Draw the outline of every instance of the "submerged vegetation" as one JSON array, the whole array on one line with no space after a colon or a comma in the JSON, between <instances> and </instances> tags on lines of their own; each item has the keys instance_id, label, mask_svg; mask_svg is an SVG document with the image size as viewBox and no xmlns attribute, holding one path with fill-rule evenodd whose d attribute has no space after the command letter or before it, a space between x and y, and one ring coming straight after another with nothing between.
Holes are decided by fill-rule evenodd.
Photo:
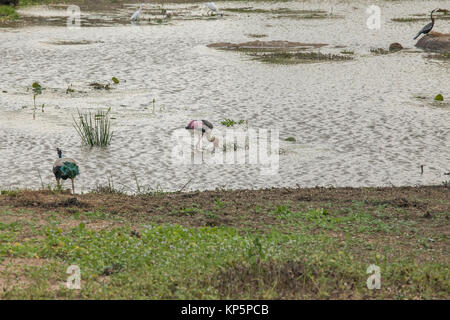
<instances>
[{"instance_id":1,"label":"submerged vegetation","mask_svg":"<svg viewBox=\"0 0 450 320\"><path fill-rule=\"evenodd\" d=\"M110 90L111 88L109 81L108 83L106 83L93 82L88 85L94 89L99 90Z\"/></svg>"},{"instance_id":2,"label":"submerged vegetation","mask_svg":"<svg viewBox=\"0 0 450 320\"><path fill-rule=\"evenodd\" d=\"M439 53L428 54L426 57L426 58L431 59L441 60L446 61L450 61L450 53L443 52Z\"/></svg>"},{"instance_id":3,"label":"submerged vegetation","mask_svg":"<svg viewBox=\"0 0 450 320\"><path fill-rule=\"evenodd\" d=\"M263 38L269 36L265 34L247 34L248 37L257 38Z\"/></svg>"},{"instance_id":4,"label":"submerged vegetation","mask_svg":"<svg viewBox=\"0 0 450 320\"><path fill-rule=\"evenodd\" d=\"M225 8L221 10L225 11L238 13L242 13L275 14L294 14L292 15L305 14L309 15L312 14L325 14L328 12L321 10L295 10L287 8L267 9L256 8L250 7L245 7L241 8Z\"/></svg>"},{"instance_id":5,"label":"submerged vegetation","mask_svg":"<svg viewBox=\"0 0 450 320\"><path fill-rule=\"evenodd\" d=\"M434 98L434 100L439 101L443 101L444 99L442 94L437 94Z\"/></svg>"},{"instance_id":6,"label":"submerged vegetation","mask_svg":"<svg viewBox=\"0 0 450 320\"><path fill-rule=\"evenodd\" d=\"M270 14L274 15L273 18L281 18L304 19L315 19L336 18L340 18L342 16L334 15L324 10L298 10L286 8L269 9L265 9L249 7L243 7L241 8L224 8L223 11L235 13L258 14Z\"/></svg>"},{"instance_id":7,"label":"submerged vegetation","mask_svg":"<svg viewBox=\"0 0 450 320\"><path fill-rule=\"evenodd\" d=\"M94 114L89 111L88 113L82 113L78 110L78 120L74 119L74 126L77 132L81 138L83 144L92 147L96 146L99 147L104 147L109 146L113 135L113 131L111 129L110 116L109 118L110 107L107 111L99 110Z\"/></svg>"},{"instance_id":8,"label":"submerged vegetation","mask_svg":"<svg viewBox=\"0 0 450 320\"><path fill-rule=\"evenodd\" d=\"M237 124L237 125L241 125L245 123L248 127L248 120L242 120L237 121L230 119L224 119L221 123L222 125L228 127L232 127Z\"/></svg>"},{"instance_id":9,"label":"submerged vegetation","mask_svg":"<svg viewBox=\"0 0 450 320\"><path fill-rule=\"evenodd\" d=\"M221 50L225 50L241 52L252 57L253 59L268 63L283 64L288 64L309 63L331 61L344 61L351 60L354 58L348 55L342 55L330 53L323 53L319 51L310 51L324 47L328 44L320 43L308 43L285 41L276 40L268 41L261 41L257 40L255 41L247 42L235 44L236 43L227 43L225 42L209 44L208 47L215 48Z\"/></svg>"},{"instance_id":10,"label":"submerged vegetation","mask_svg":"<svg viewBox=\"0 0 450 320\"><path fill-rule=\"evenodd\" d=\"M267 63L284 64L312 63L316 62L335 61L343 61L352 60L352 57L345 55L338 55L329 53L313 52L273 52L271 53L264 53L260 54L256 53L252 54L253 57L257 59Z\"/></svg>"},{"instance_id":11,"label":"submerged vegetation","mask_svg":"<svg viewBox=\"0 0 450 320\"><path fill-rule=\"evenodd\" d=\"M384 55L389 53L389 51L383 48L374 48L370 49L370 52L377 55Z\"/></svg>"},{"instance_id":12,"label":"submerged vegetation","mask_svg":"<svg viewBox=\"0 0 450 320\"><path fill-rule=\"evenodd\" d=\"M5 5L0 5L0 22L19 19L19 16L14 7Z\"/></svg>"},{"instance_id":13,"label":"submerged vegetation","mask_svg":"<svg viewBox=\"0 0 450 320\"><path fill-rule=\"evenodd\" d=\"M396 22L404 23L417 22L422 22L429 21L430 19L429 15L419 14L414 14L416 15L412 15L405 17L400 17L392 18L391 21ZM443 13L439 14L440 11L437 11L433 17L437 20L450 20L450 14L447 13L449 12L441 11Z\"/></svg>"}]
</instances>

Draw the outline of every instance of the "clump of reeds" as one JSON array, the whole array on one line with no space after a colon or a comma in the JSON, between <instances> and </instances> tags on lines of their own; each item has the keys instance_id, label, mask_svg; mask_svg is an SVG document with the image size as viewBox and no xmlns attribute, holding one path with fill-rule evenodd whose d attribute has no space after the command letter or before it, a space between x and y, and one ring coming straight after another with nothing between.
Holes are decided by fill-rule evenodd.
<instances>
[{"instance_id":1,"label":"clump of reeds","mask_svg":"<svg viewBox=\"0 0 450 320\"><path fill-rule=\"evenodd\" d=\"M99 110L94 113L89 112L85 113L78 112L78 122L74 117L74 126L77 132L80 136L83 144L93 147L96 146L100 147L104 147L109 146L113 135L113 131L111 129L111 124L109 115L110 107L107 111Z\"/></svg>"}]
</instances>

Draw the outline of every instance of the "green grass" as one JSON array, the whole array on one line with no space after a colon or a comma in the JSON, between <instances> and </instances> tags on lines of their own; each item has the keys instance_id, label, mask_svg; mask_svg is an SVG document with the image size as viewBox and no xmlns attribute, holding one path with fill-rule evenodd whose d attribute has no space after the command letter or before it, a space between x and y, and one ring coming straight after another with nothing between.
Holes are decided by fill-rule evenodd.
<instances>
[{"instance_id":1,"label":"green grass","mask_svg":"<svg viewBox=\"0 0 450 320\"><path fill-rule=\"evenodd\" d=\"M18 14L13 6L0 5L0 22L5 21L11 20L15 20L19 19L19 15Z\"/></svg>"},{"instance_id":2,"label":"green grass","mask_svg":"<svg viewBox=\"0 0 450 320\"><path fill-rule=\"evenodd\" d=\"M95 211L67 213L49 212L44 217L28 212L0 211L0 220L15 214L18 220L11 222L0 222L0 260L7 264L6 271L0 276L10 284L0 295L1 299L73 299L215 299L342 298L348 295L354 298L449 298L449 279L447 259L436 254L433 245L449 243L445 234L435 234L419 231L421 226L402 218L402 210L395 216L386 214L388 206L382 205L372 212L365 211L363 202L354 202L339 211L330 211L325 208L305 209L301 203L296 209L290 202L282 202L271 207L262 204L253 210L276 220L275 224L266 225L266 231L251 229L256 225L200 227L189 227L177 224L134 223L99 208ZM194 207L183 208L173 213L181 218L203 215L210 219L218 219L230 210L231 204L218 198L212 200L215 210L210 210ZM366 269L372 263L381 267L382 289L371 291L366 288ZM81 290L69 290L64 285L67 278L66 270L69 265L79 265L82 274ZM433 221L438 225L447 219L450 213L444 213ZM37 219L18 219L24 216ZM28 263L18 263L27 258Z\"/></svg>"}]
</instances>

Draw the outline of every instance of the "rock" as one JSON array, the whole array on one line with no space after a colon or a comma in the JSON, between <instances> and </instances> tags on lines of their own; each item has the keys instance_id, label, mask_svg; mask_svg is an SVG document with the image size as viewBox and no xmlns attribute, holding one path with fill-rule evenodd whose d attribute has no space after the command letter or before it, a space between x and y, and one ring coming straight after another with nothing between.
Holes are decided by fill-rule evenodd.
<instances>
[{"instance_id":1,"label":"rock","mask_svg":"<svg viewBox=\"0 0 450 320\"><path fill-rule=\"evenodd\" d=\"M399 51L403 49L403 46L399 43L395 42L397 43L391 43L389 47L389 51L392 52Z\"/></svg>"},{"instance_id":2,"label":"rock","mask_svg":"<svg viewBox=\"0 0 450 320\"><path fill-rule=\"evenodd\" d=\"M416 43L416 47L421 48L427 50L445 53L450 53L450 34L444 34L436 32L430 32L430 33L424 36Z\"/></svg>"}]
</instances>

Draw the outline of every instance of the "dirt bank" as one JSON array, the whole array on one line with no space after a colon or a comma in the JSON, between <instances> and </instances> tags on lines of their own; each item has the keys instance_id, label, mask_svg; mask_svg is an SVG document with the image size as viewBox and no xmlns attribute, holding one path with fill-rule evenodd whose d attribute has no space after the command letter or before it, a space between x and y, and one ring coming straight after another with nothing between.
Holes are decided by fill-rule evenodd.
<instances>
[{"instance_id":1,"label":"dirt bank","mask_svg":"<svg viewBox=\"0 0 450 320\"><path fill-rule=\"evenodd\" d=\"M254 226L259 228L276 223L275 219L260 212L256 213L255 208L259 207L264 212L268 212L278 205L288 203L295 208L299 206L310 208L326 207L332 211L338 211L356 202L360 202L363 209L372 210L382 205L386 211L395 214L400 207L409 219L422 221L425 217L429 217L436 213L450 212L450 188L442 186L424 187L361 188L330 188L247 190L191 192L187 193L163 193L154 195L138 196L132 196L120 194L89 194L73 196L69 194L55 194L49 191L24 191L0 196L0 208L12 207L16 209L29 209L35 212L59 211L69 213L79 211L83 212L94 211L101 208L107 212L127 217L132 221L152 221L158 223L177 223L189 226L199 226L218 225L239 226L243 216L251 221L255 222ZM186 214L175 214L180 211L184 212L188 208L194 208L218 214L212 219L206 215ZM224 210L219 210L217 202L223 203Z\"/></svg>"}]
</instances>

